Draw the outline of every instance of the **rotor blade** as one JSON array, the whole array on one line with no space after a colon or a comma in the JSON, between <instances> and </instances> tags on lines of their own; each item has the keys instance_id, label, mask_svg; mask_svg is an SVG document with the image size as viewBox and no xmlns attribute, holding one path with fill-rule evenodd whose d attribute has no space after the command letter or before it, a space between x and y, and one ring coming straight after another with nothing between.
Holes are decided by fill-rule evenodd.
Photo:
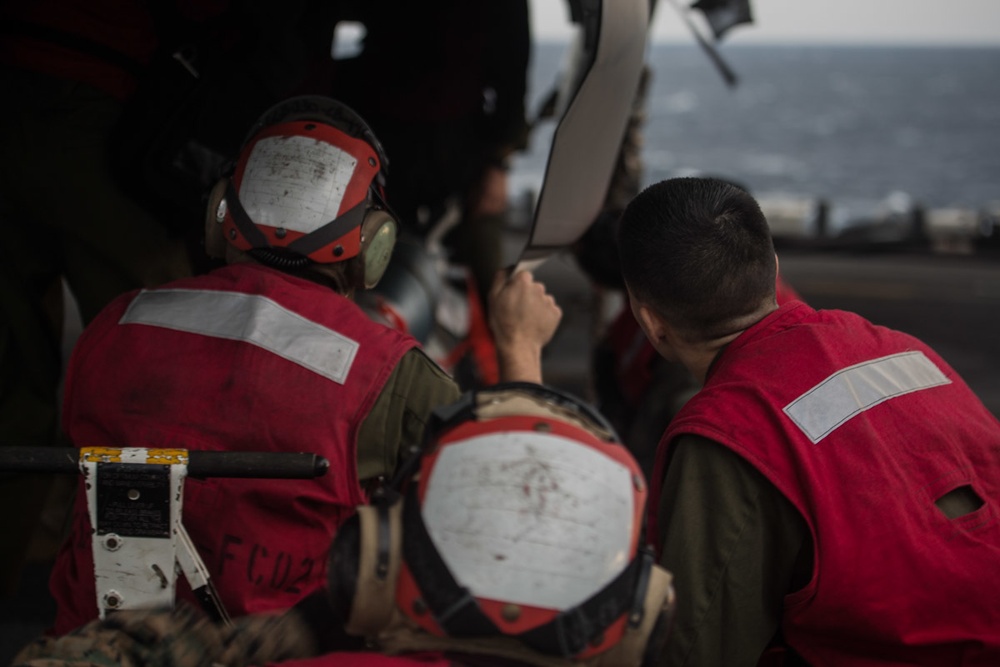
<instances>
[{"instance_id":1,"label":"rotor blade","mask_svg":"<svg viewBox=\"0 0 1000 667\"><path fill-rule=\"evenodd\" d=\"M574 243L594 220L602 207L638 86L644 62L649 16L649 0L601 0L596 34L585 35L592 43L584 43L584 56L577 61L581 67L587 67L573 96L561 117L555 132L529 238L514 270L535 268L555 252ZM588 65L587 48L594 54Z\"/></svg>"}]
</instances>

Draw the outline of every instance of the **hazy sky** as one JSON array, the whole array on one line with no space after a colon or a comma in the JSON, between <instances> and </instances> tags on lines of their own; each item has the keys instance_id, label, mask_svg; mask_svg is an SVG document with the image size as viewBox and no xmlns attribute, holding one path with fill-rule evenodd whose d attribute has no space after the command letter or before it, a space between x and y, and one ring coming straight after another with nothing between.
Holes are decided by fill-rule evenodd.
<instances>
[{"instance_id":1,"label":"hazy sky","mask_svg":"<svg viewBox=\"0 0 1000 667\"><path fill-rule=\"evenodd\" d=\"M785 42L840 42L950 44L986 44L1000 46L1000 0L750 0L755 23L736 26L725 36L725 43ZM572 33L566 0L529 0L532 9L533 33L540 38L565 37ZM691 40L690 33L669 0L658 0L652 34L656 40ZM692 0L677 0L681 6L689 5Z\"/></svg>"}]
</instances>

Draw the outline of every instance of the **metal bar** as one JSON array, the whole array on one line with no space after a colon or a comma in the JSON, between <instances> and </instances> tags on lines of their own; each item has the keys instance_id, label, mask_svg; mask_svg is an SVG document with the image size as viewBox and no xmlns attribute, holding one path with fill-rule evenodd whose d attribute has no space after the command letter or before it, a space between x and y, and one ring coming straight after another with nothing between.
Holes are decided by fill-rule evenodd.
<instances>
[{"instance_id":1,"label":"metal bar","mask_svg":"<svg viewBox=\"0 0 1000 667\"><path fill-rule=\"evenodd\" d=\"M312 453L229 451L189 451L188 476L200 478L216 477L245 478L305 479L324 476L329 468L329 460ZM61 474L79 474L80 449L61 447L37 447L1 446L0 451L0 472L39 472Z\"/></svg>"}]
</instances>

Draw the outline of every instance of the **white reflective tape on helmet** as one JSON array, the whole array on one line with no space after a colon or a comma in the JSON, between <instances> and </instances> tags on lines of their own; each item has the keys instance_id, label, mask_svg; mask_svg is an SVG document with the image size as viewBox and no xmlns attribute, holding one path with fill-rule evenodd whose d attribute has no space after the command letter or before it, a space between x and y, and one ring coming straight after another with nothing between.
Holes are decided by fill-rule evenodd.
<instances>
[{"instance_id":1,"label":"white reflective tape on helmet","mask_svg":"<svg viewBox=\"0 0 1000 667\"><path fill-rule=\"evenodd\" d=\"M309 233L338 217L343 199L356 167L358 159L335 145L304 136L265 137L255 144L247 161L239 187L239 198L249 217L257 224L304 233Z\"/></svg>"},{"instance_id":2,"label":"white reflective tape on helmet","mask_svg":"<svg viewBox=\"0 0 1000 667\"><path fill-rule=\"evenodd\" d=\"M631 562L635 512L630 469L596 450L561 436L529 431L515 431L489 434L450 444L442 449L426 487L422 508L423 518L435 546L458 583L469 588L475 597L562 611L579 604L616 577Z\"/></svg>"}]
</instances>

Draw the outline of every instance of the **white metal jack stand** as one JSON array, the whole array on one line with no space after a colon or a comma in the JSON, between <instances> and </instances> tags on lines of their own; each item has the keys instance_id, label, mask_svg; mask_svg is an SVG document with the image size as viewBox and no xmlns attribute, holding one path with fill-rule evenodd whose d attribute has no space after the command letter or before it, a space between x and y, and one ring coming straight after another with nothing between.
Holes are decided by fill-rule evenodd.
<instances>
[{"instance_id":1,"label":"white metal jack stand","mask_svg":"<svg viewBox=\"0 0 1000 667\"><path fill-rule=\"evenodd\" d=\"M209 451L174 449L94 447L75 448L0 446L0 473L30 473L82 474L92 529L92 550L95 566L96 600L100 618L115 610L173 608L178 576L183 573L202 608L219 623L231 621L210 579L210 575L182 524L183 490L186 477L202 478L313 479L328 473L329 460L310 452Z\"/></svg>"},{"instance_id":2,"label":"white metal jack stand","mask_svg":"<svg viewBox=\"0 0 1000 667\"><path fill-rule=\"evenodd\" d=\"M188 470L188 451L183 449L164 449L91 447L80 449L79 466L85 482L90 521L93 528L92 541L98 611L102 619L111 611L131 609L173 608L178 574L183 573L203 607L219 621L229 623L229 617L213 586L206 568L182 524L183 487Z\"/></svg>"}]
</instances>

